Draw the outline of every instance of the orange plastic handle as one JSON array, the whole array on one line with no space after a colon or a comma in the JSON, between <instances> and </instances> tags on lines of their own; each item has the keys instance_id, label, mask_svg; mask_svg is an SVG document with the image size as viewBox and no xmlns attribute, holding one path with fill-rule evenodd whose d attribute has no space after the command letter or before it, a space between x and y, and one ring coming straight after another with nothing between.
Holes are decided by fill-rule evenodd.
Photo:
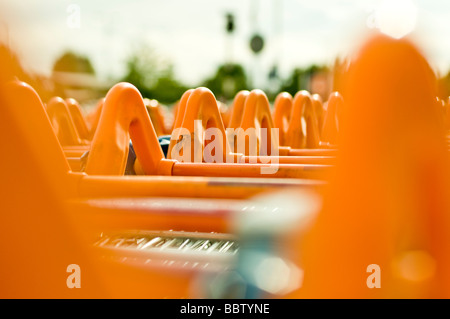
<instances>
[{"instance_id":1,"label":"orange plastic handle","mask_svg":"<svg viewBox=\"0 0 450 319\"><path fill-rule=\"evenodd\" d=\"M344 105L344 100L342 96L339 92L333 92L330 96L327 104L327 108L323 124L322 132L321 137L322 135L322 142L327 143L333 144L337 144L338 140L339 125L340 113L342 112Z\"/></svg>"},{"instance_id":2,"label":"orange plastic handle","mask_svg":"<svg viewBox=\"0 0 450 319\"><path fill-rule=\"evenodd\" d=\"M288 145L293 148L303 148L314 149L319 147L320 137L315 110L311 96L308 92L303 90L297 93L294 98L291 116L291 119L288 131Z\"/></svg>"},{"instance_id":3,"label":"orange plastic handle","mask_svg":"<svg viewBox=\"0 0 450 319\"><path fill-rule=\"evenodd\" d=\"M0 85L2 145L15 156L2 156L2 190L0 194L1 212L15 212L2 215L1 232L5 238L17 237L11 247L1 249L8 253L8 261L1 264L2 289L0 293L1 297L65 298L118 297L165 297L164 287L170 286L170 297L187 297L180 292L180 287L188 286L188 277L173 276L173 272L136 272L134 268L110 266L109 261L104 264L90 248L92 243L90 236L106 230L147 229L151 228L155 230L176 229L185 231L228 232L232 230L228 220L229 212L215 212L201 213L176 207L175 212L146 206L143 211L135 205L144 202L151 196L172 196L222 198L230 197L245 198L266 191L272 191L280 187L302 186L296 181L277 180L273 182L236 179L191 178L187 184L186 178L159 177L126 178L118 176L92 176L71 173L64 155L38 94L26 84L17 82L11 85ZM66 288L64 284L67 277L58 275L73 260L87 269L83 278L84 288L76 290ZM16 280L23 277L23 269L30 263L35 271L23 280ZM124 101L131 102L129 89L121 87ZM115 205L114 197L125 201L126 205ZM98 279L100 283L115 283L111 285L105 284L105 291L93 278ZM30 236L17 236L22 231ZM84 244L84 239L89 239L89 246ZM113 279L121 276L119 283ZM148 290L149 285L153 285L154 289ZM141 114L146 114L144 106ZM43 258L30 258L37 255ZM34 245L29 244L32 237Z\"/></svg>"},{"instance_id":4,"label":"orange plastic handle","mask_svg":"<svg viewBox=\"0 0 450 319\"><path fill-rule=\"evenodd\" d=\"M273 116L274 126L279 129L279 144L285 146L286 144L286 136L290 121L291 117L292 107L293 103L293 99L291 95L287 92L282 92L277 95L274 105L274 112Z\"/></svg>"},{"instance_id":5,"label":"orange plastic handle","mask_svg":"<svg viewBox=\"0 0 450 319\"><path fill-rule=\"evenodd\" d=\"M62 146L71 145L80 145L84 144L79 135L66 102L62 98L58 97L52 97L47 104L47 113L49 117L56 135L57 135L60 142Z\"/></svg>"},{"instance_id":6,"label":"orange plastic handle","mask_svg":"<svg viewBox=\"0 0 450 319\"><path fill-rule=\"evenodd\" d=\"M158 136L165 135L166 133L164 116L161 109L161 106L157 100L144 98L144 103L150 116L153 126L157 135Z\"/></svg>"},{"instance_id":7,"label":"orange plastic handle","mask_svg":"<svg viewBox=\"0 0 450 319\"><path fill-rule=\"evenodd\" d=\"M55 186L54 190L59 194L63 192L66 193L66 189L59 187L67 183L66 176L70 169L65 157L60 143L55 133L48 115L42 102L39 96L33 88L24 82L14 81L6 84L1 84L0 90L6 94L1 97L6 106L2 110L2 120L7 120L8 125L1 125L0 128L5 136L11 134L16 137L15 143L20 145L19 151L15 152L16 162L20 159L20 163L29 170L33 170L33 174L39 175L39 176ZM44 182L35 180L29 178L29 184L38 191ZM5 168L4 172L8 174L13 178L18 174ZM60 103L64 104L62 99L58 98L51 103ZM24 115L24 109L20 107L27 107L26 117Z\"/></svg>"},{"instance_id":8,"label":"orange plastic handle","mask_svg":"<svg viewBox=\"0 0 450 319\"><path fill-rule=\"evenodd\" d=\"M262 90L256 89L250 92L245 102L244 112L241 123L240 128L245 131L252 128L257 130L256 131L257 144L255 145L256 149L252 149L247 137L246 135L245 155L271 155L272 150L278 150L278 137L273 130L274 126L270 110L270 105L266 95ZM266 138L267 139L263 140L260 129L267 129ZM261 146L261 145L265 145L265 152Z\"/></svg>"},{"instance_id":9,"label":"orange plastic handle","mask_svg":"<svg viewBox=\"0 0 450 319\"><path fill-rule=\"evenodd\" d=\"M318 94L313 94L311 97L313 108L315 112L317 122L318 130L320 138L321 138L322 126L323 128L324 115L325 111L323 106L323 102L321 96Z\"/></svg>"},{"instance_id":10,"label":"orange plastic handle","mask_svg":"<svg viewBox=\"0 0 450 319\"><path fill-rule=\"evenodd\" d=\"M312 105L311 98L309 92L303 90L296 93L294 98L290 121L286 136L286 144L292 148L298 149L305 148L306 144L306 123L304 117L305 109L311 109Z\"/></svg>"},{"instance_id":11,"label":"orange plastic handle","mask_svg":"<svg viewBox=\"0 0 450 319\"><path fill-rule=\"evenodd\" d=\"M219 110L219 112L221 116L223 125L224 125L224 128L228 127L230 119L231 108L225 103L222 102L217 100L216 102L217 102Z\"/></svg>"},{"instance_id":12,"label":"orange plastic handle","mask_svg":"<svg viewBox=\"0 0 450 319\"><path fill-rule=\"evenodd\" d=\"M89 113L86 117L86 123L88 124L89 130L89 138L91 141L93 137L97 128L100 117L102 111L105 98L101 98L97 103L97 104L94 110Z\"/></svg>"},{"instance_id":13,"label":"orange plastic handle","mask_svg":"<svg viewBox=\"0 0 450 319\"><path fill-rule=\"evenodd\" d=\"M316 113L315 102L311 97L311 107L306 107L304 110L304 116L306 123L306 148L310 149L314 149L320 147L320 133Z\"/></svg>"},{"instance_id":14,"label":"orange plastic handle","mask_svg":"<svg viewBox=\"0 0 450 319\"><path fill-rule=\"evenodd\" d=\"M65 100L76 128L79 136L82 139L88 140L90 139L89 132L85 119L82 113L81 108L79 104L76 100L72 98L69 98Z\"/></svg>"},{"instance_id":15,"label":"orange plastic handle","mask_svg":"<svg viewBox=\"0 0 450 319\"><path fill-rule=\"evenodd\" d=\"M139 91L129 83L118 83L108 93L104 105L98 128L94 137L86 167L86 173L97 175L122 175L125 169L129 139L132 139L138 162L143 174L150 175L183 175L206 176L243 176L243 169L247 171L244 176L259 177L292 177L296 178L315 177L323 177L328 167L324 165L288 165L280 164L275 173L264 173L262 169L273 170L272 164L227 164L227 155L231 155L234 162L241 155L230 153L223 126L214 95L207 88L199 88L192 91L187 101L185 115L182 126L190 135L191 146L194 151L202 150L209 145L203 145L203 137L202 130L215 127L220 133L215 136L218 140L218 151L224 151L223 157L219 162L223 160L224 164L212 163L197 163L193 166L188 163L180 163L175 160L165 160L150 119ZM257 92L253 96L261 98L261 94ZM198 143L197 149L193 147L193 143ZM191 155L190 162L195 162L195 153L193 161Z\"/></svg>"},{"instance_id":16,"label":"orange plastic handle","mask_svg":"<svg viewBox=\"0 0 450 319\"><path fill-rule=\"evenodd\" d=\"M172 134L176 133L176 129L178 129L182 127L183 122L186 110L187 100L188 102L189 97L193 91L193 89L188 89L182 96L179 102L176 107L176 114L174 120L173 128L172 130ZM167 154L167 158L171 160L171 154L174 146L177 144L178 140L174 136L170 141Z\"/></svg>"},{"instance_id":17,"label":"orange plastic handle","mask_svg":"<svg viewBox=\"0 0 450 319\"><path fill-rule=\"evenodd\" d=\"M195 90L187 92L182 98L179 105L180 108L179 117L185 109L185 116L181 129L186 130L183 132L173 132L171 144L180 143L177 147L179 151L186 148L191 147L191 155L186 158L182 158L176 157L176 159L186 162L195 162L206 161L201 154L197 154L197 161L193 153L202 151L207 145L201 136L201 130L212 127L217 128L220 134L216 137L222 138L224 129L220 120L217 107L215 103L215 98L210 90L203 88L199 88ZM302 169L305 165L310 164L314 165L323 164L330 164L334 162L332 158L321 158L313 157L305 158L290 156L282 158L277 157L257 156L243 156L244 151L231 153L227 136L215 145L223 155L223 160L227 163L258 163L262 164L275 161L281 164L296 164L298 169ZM272 128L272 124L267 97L261 90L254 90L248 94L245 103L245 114L242 120L244 124L239 128L243 131L260 126L267 128ZM210 170L207 174L215 174L215 176L226 176L223 174L243 174L238 172L238 166L233 167L228 165L220 166L216 163L209 167L206 163L195 166L184 166L179 163L175 163L173 169L173 174L187 174L181 167L195 170L188 174L195 175L202 175L209 169L216 169L215 173ZM179 134L188 135L190 145L179 138ZM195 132L194 122L197 120L201 123L201 128ZM255 177L261 177L260 173L255 170L248 174ZM260 165L255 167L247 166L248 170L265 167ZM250 153L249 147L250 143L246 140L246 144L247 148L245 152ZM276 174L272 177L286 177L280 172ZM241 91L241 97L245 98L246 93ZM252 152L256 153L257 145ZM194 147L194 143L197 143L197 148ZM252 131L257 135L257 130ZM257 140L260 136L254 136ZM296 176L289 173L291 177ZM276 141L276 138L269 138ZM206 162L212 163L207 159ZM270 139L268 143L270 148ZM279 146L276 143L274 147ZM249 138L246 134L245 138ZM286 171L284 167L281 169ZM230 170L227 172L222 170Z\"/></svg>"},{"instance_id":18,"label":"orange plastic handle","mask_svg":"<svg viewBox=\"0 0 450 319\"><path fill-rule=\"evenodd\" d=\"M203 151L204 147L207 147L208 143L204 143L203 136L203 132L208 128L217 128L221 133L215 136L220 140L215 142L219 149L214 150L217 152L221 150L223 163L227 162L227 155L230 154L230 147L227 142L225 129L222 120L214 94L209 89L202 87L195 89L190 93L186 103L186 107L183 121L181 127L189 132L190 136L191 150L191 161L196 162L203 161ZM196 123L200 123L202 127L195 127ZM174 135L172 138L176 138ZM180 107L182 106L180 102Z\"/></svg>"},{"instance_id":19,"label":"orange plastic handle","mask_svg":"<svg viewBox=\"0 0 450 319\"><path fill-rule=\"evenodd\" d=\"M122 175L125 169L130 139L132 140L135 152L141 166L146 175L166 174L170 175L171 165L162 169L164 156L154 129L140 92L132 85L128 83L119 83L110 89L106 97L97 130L94 137L86 166L86 173L90 174L105 175ZM169 173L164 169L169 169Z\"/></svg>"},{"instance_id":20,"label":"orange plastic handle","mask_svg":"<svg viewBox=\"0 0 450 319\"><path fill-rule=\"evenodd\" d=\"M175 121L178 113L179 103L180 105L180 100L176 101L172 108L171 115L172 113L172 120L169 126L170 127L169 131L172 132L175 125Z\"/></svg>"},{"instance_id":21,"label":"orange plastic handle","mask_svg":"<svg viewBox=\"0 0 450 319\"><path fill-rule=\"evenodd\" d=\"M237 93L234 99L233 104L231 111L229 123L227 128L235 130L239 128L241 123L246 99L250 93L248 90L242 90ZM237 137L234 133L226 136L234 153L238 153L237 146ZM227 133L228 135L228 130Z\"/></svg>"},{"instance_id":22,"label":"orange plastic handle","mask_svg":"<svg viewBox=\"0 0 450 319\"><path fill-rule=\"evenodd\" d=\"M236 129L240 127L241 122L246 99L249 95L251 93L247 90L241 90L241 91L237 93L234 99L229 122L228 127Z\"/></svg>"}]
</instances>

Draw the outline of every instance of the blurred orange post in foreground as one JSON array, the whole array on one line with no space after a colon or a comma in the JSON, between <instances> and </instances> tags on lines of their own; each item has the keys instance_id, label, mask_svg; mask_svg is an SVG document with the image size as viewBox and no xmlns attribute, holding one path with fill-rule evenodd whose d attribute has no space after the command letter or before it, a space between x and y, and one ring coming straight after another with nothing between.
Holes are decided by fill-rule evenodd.
<instances>
[{"instance_id":1,"label":"blurred orange post in foreground","mask_svg":"<svg viewBox=\"0 0 450 319\"><path fill-rule=\"evenodd\" d=\"M377 35L362 47L346 78L344 95L346 103L340 135L340 146L337 169L325 201L323 210L303 242L302 260L305 276L301 296L317 298L450 298L450 195L449 162L444 139L444 132L434 100L436 96L436 80L427 62L414 45L407 40L397 40ZM370 276L374 271L373 265L380 266L380 288L368 288L374 282Z\"/></svg>"}]
</instances>

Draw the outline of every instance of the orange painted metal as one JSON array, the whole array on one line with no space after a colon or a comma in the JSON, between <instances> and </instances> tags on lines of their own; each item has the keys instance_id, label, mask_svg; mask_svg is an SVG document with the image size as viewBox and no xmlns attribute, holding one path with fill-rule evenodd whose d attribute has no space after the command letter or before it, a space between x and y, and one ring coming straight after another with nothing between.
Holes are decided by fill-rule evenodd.
<instances>
[{"instance_id":1,"label":"orange painted metal","mask_svg":"<svg viewBox=\"0 0 450 319\"><path fill-rule=\"evenodd\" d=\"M308 149L292 149L289 147L281 147L280 146L279 151L280 156L291 156L289 157L296 156L335 156L338 154L338 150L333 148L327 149L328 148Z\"/></svg>"},{"instance_id":2,"label":"orange painted metal","mask_svg":"<svg viewBox=\"0 0 450 319\"><path fill-rule=\"evenodd\" d=\"M276 161L280 164L313 164L334 165L336 161L335 156L332 156L333 154L327 156L319 155L302 155L301 153L297 156L279 156ZM238 159L242 162L249 163L270 163L274 158L270 156L243 156Z\"/></svg>"},{"instance_id":3,"label":"orange painted metal","mask_svg":"<svg viewBox=\"0 0 450 319\"><path fill-rule=\"evenodd\" d=\"M326 180L328 176L328 172L331 167L326 165L316 164L277 164L276 170L274 172L266 174L262 173L262 169L269 169L276 164L274 164L243 164L215 163L211 164L207 163L176 163L173 167L172 175L181 176L205 176L240 177L247 178L252 177L275 178L286 178L309 179Z\"/></svg>"}]
</instances>

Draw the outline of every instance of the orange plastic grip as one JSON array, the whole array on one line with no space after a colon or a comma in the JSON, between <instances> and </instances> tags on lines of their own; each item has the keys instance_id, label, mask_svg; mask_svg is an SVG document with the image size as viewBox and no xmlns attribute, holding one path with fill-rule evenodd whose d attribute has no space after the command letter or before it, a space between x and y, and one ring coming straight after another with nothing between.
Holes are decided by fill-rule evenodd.
<instances>
[{"instance_id":1,"label":"orange plastic grip","mask_svg":"<svg viewBox=\"0 0 450 319\"><path fill-rule=\"evenodd\" d=\"M291 115L291 120L287 131L286 138L286 144L292 148L298 149L305 148L306 144L306 124L303 114L304 116L305 109L310 109L312 106L310 95L307 91L302 90L297 93L294 98L292 110Z\"/></svg>"},{"instance_id":2,"label":"orange plastic grip","mask_svg":"<svg viewBox=\"0 0 450 319\"><path fill-rule=\"evenodd\" d=\"M227 156L230 152L230 148L226 139L226 133L214 94L208 89L203 87L199 87L191 92L187 100L185 113L182 126L181 127L189 132L191 145L191 161L196 162L203 161L203 150L208 144L203 142L203 131L209 128L215 128L219 130L221 134L214 136L220 140L214 142L217 146L215 152L222 151L222 159L225 164ZM200 127L196 127L194 126L200 123Z\"/></svg>"},{"instance_id":3,"label":"orange plastic grip","mask_svg":"<svg viewBox=\"0 0 450 319\"><path fill-rule=\"evenodd\" d=\"M314 94L311 96L312 102L312 103L316 118L317 122L318 130L320 138L321 136L322 129L323 125L324 115L325 112L323 106L323 102L321 96L318 94Z\"/></svg>"},{"instance_id":4,"label":"orange plastic grip","mask_svg":"<svg viewBox=\"0 0 450 319\"><path fill-rule=\"evenodd\" d=\"M77 130L78 134L81 139L88 140L90 139L89 132L85 119L82 113L81 108L79 104L76 100L72 98L69 98L65 100L71 115L73 122L74 123Z\"/></svg>"},{"instance_id":5,"label":"orange plastic grip","mask_svg":"<svg viewBox=\"0 0 450 319\"><path fill-rule=\"evenodd\" d=\"M319 124L316 112L316 108L320 113L321 105L320 96L316 95L312 98L308 91L304 90L297 92L292 102L292 97L285 95L288 93L283 93L278 96L275 105L276 126L281 128L280 139L284 146L288 146L295 149L300 149L304 148L313 149L320 147L320 135Z\"/></svg>"},{"instance_id":6,"label":"orange plastic grip","mask_svg":"<svg viewBox=\"0 0 450 319\"><path fill-rule=\"evenodd\" d=\"M66 102L62 98L58 97L51 98L47 104L47 113L49 117L56 135L63 146L72 145L79 145L84 144L79 135Z\"/></svg>"},{"instance_id":7,"label":"orange plastic grip","mask_svg":"<svg viewBox=\"0 0 450 319\"><path fill-rule=\"evenodd\" d=\"M144 102L145 104L157 136L160 136L166 134L164 115L161 109L161 106L157 100L144 98Z\"/></svg>"},{"instance_id":8,"label":"orange plastic grip","mask_svg":"<svg viewBox=\"0 0 450 319\"><path fill-rule=\"evenodd\" d=\"M344 104L344 100L342 96L339 92L333 92L330 96L327 104L327 108L324 119L321 137L323 143L337 144L338 140L339 124L340 114L343 110Z\"/></svg>"},{"instance_id":9,"label":"orange plastic grip","mask_svg":"<svg viewBox=\"0 0 450 319\"><path fill-rule=\"evenodd\" d=\"M193 91L193 89L188 89L182 96L179 102L176 107L176 114L174 120L173 128L172 130L172 134L176 133L176 129L178 129L182 127L183 122L186 110L187 102L189 98L189 97ZM171 154L174 146L177 144L178 140L175 136L172 136L169 145L167 154L167 158L171 160Z\"/></svg>"},{"instance_id":10,"label":"orange plastic grip","mask_svg":"<svg viewBox=\"0 0 450 319\"><path fill-rule=\"evenodd\" d=\"M285 146L286 146L286 136L290 121L291 117L292 107L293 103L293 99L291 95L287 92L283 92L278 94L275 101L274 106L274 112L273 116L274 126L279 129L279 144Z\"/></svg>"},{"instance_id":11,"label":"orange plastic grip","mask_svg":"<svg viewBox=\"0 0 450 319\"><path fill-rule=\"evenodd\" d=\"M278 135L273 131L274 126L270 110L269 102L264 92L258 89L256 89L251 91L246 100L242 119L240 127L245 131L252 128L257 130L255 131L257 139L256 149L250 149L251 147L250 143L248 143L248 136L246 136L245 155L271 155L272 150L278 150ZM267 129L266 139L263 139L260 129ZM265 145L265 150L264 152L260 145Z\"/></svg>"},{"instance_id":12,"label":"orange plastic grip","mask_svg":"<svg viewBox=\"0 0 450 319\"><path fill-rule=\"evenodd\" d=\"M67 190L59 186L67 183L66 176L70 169L60 144L56 136L47 113L40 98L34 89L24 82L15 81L5 84L1 84L5 106L2 110L2 117L6 122L1 126L2 132L5 136L11 135L15 137L16 143L21 146L19 151L14 152L18 165L26 167L36 172L32 173L41 176L42 180L29 179L29 183L37 190L44 184L43 180L50 180L49 185L59 185L53 189L59 194ZM5 169L5 172L13 178L19 173ZM57 99L55 103L63 103L62 99ZM25 115L23 107L27 107Z\"/></svg>"},{"instance_id":13,"label":"orange plastic grip","mask_svg":"<svg viewBox=\"0 0 450 319\"><path fill-rule=\"evenodd\" d=\"M241 122L246 99L250 93L248 90L241 90L241 91L237 93L234 99L229 122L228 127L236 129L240 127Z\"/></svg>"},{"instance_id":14,"label":"orange plastic grip","mask_svg":"<svg viewBox=\"0 0 450 319\"><path fill-rule=\"evenodd\" d=\"M88 125L89 129L89 139L91 140L93 137L97 128L100 117L102 111L105 98L101 98L97 103L93 111L92 111L85 117L87 125Z\"/></svg>"},{"instance_id":15,"label":"orange plastic grip","mask_svg":"<svg viewBox=\"0 0 450 319\"><path fill-rule=\"evenodd\" d=\"M160 173L159 166L164 157L154 129L140 93L134 86L128 83L119 83L110 89L106 97L97 130L92 141L92 145L86 166L86 173L90 174L105 175L122 175L125 169L130 137L132 141L136 155L145 174L150 175L154 175Z\"/></svg>"}]
</instances>

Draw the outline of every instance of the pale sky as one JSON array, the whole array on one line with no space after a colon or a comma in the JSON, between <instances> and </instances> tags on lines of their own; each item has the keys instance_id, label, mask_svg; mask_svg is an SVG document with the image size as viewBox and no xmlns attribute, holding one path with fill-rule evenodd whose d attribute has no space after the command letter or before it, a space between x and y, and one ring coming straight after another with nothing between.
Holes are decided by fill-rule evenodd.
<instances>
[{"instance_id":1,"label":"pale sky","mask_svg":"<svg viewBox=\"0 0 450 319\"><path fill-rule=\"evenodd\" d=\"M375 12L388 2L381 0L149 0L114 1L70 0L0 0L0 38L8 40L30 70L49 75L54 61L67 48L89 57L100 78L123 75L126 57L143 42L173 63L176 77L188 85L194 86L214 73L218 65L224 63L227 56L226 49L231 47L233 60L243 65L248 72L259 77L261 86L267 85L263 79L274 63L278 64L282 78L286 78L295 67L303 67L312 64L331 64L338 55L345 55L354 47L361 35L375 25L374 21L381 21L386 17ZM405 20L400 27L414 27L413 33L435 69L446 73L450 67L450 0L388 0L397 3ZM249 39L256 30L266 39L266 47L256 59L249 47ZM235 15L236 30L230 44L227 40L225 30L225 15L228 11ZM73 24L73 5L79 9L80 24L78 29ZM395 17L395 21L404 21Z\"/></svg>"}]
</instances>

